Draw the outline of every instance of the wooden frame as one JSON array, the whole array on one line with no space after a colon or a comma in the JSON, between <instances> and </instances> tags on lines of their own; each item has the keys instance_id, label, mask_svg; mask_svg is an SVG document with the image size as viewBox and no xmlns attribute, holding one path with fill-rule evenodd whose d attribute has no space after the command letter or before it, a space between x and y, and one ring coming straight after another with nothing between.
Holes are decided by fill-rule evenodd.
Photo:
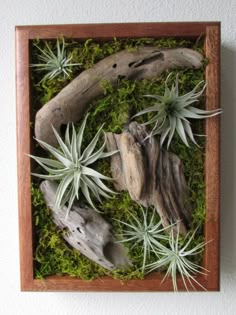
<instances>
[{"instance_id":1,"label":"wooden frame","mask_svg":"<svg viewBox=\"0 0 236 315\"><path fill-rule=\"evenodd\" d=\"M79 279L66 276L51 276L43 280L34 279L33 264L33 231L30 187L31 182L29 157L25 154L30 152L31 139L30 130L30 91L29 68L29 41L36 38L48 39L56 38L62 34L66 37L83 39L92 38L99 40L107 40L112 38L165 37L191 38L196 39L202 36L205 40L205 52L208 62L205 75L208 83L206 91L206 109L214 109L219 107L220 97L220 22L189 22L184 23L141 23L119 24L95 24L73 25L33 26L16 26L16 87L17 109L17 139L18 161L18 183L20 250L21 290L26 291L172 291L171 278L161 284L161 276L156 273L149 274L144 280L130 280L126 282L105 277L88 282ZM220 196L219 123L219 117L206 121L206 135L207 133L205 168L206 198L206 210L205 237L206 241L212 240L211 245L206 248L203 260L203 266L211 272L206 276L198 276L197 280L209 291L219 290L219 212ZM185 290L182 280L178 279L179 290Z\"/></svg>"}]
</instances>

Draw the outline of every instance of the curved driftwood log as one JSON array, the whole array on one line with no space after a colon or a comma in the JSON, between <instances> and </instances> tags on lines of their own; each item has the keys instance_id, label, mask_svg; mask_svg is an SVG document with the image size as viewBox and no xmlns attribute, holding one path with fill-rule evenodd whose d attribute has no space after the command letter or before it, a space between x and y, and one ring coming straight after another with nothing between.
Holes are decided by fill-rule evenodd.
<instances>
[{"instance_id":1,"label":"curved driftwood log","mask_svg":"<svg viewBox=\"0 0 236 315\"><path fill-rule=\"evenodd\" d=\"M199 68L202 63L203 56L194 50L184 48L160 50L154 47L142 47L133 52L125 50L105 58L89 69L84 71L63 89L57 95L37 112L35 124L35 132L36 138L47 142L52 145L57 144L56 139L51 127L52 124L59 132L62 125L71 122L79 121L87 109L89 104L96 98L103 94L103 90L101 84L101 80L109 80L115 87L119 78L123 78L131 80L136 80L155 77L159 75L166 70L178 68Z\"/></svg>"},{"instance_id":2,"label":"curved driftwood log","mask_svg":"<svg viewBox=\"0 0 236 315\"><path fill-rule=\"evenodd\" d=\"M120 149L120 153L111 157L111 169L115 187L117 191L127 190L133 200L144 206L154 206L161 218L163 226L167 227L172 223L177 223L180 233L185 235L191 220L191 210L188 201L187 187L182 164L179 158L174 154L164 150L160 150L160 145L156 138L152 138L151 141L144 140L148 134L145 128L136 122L132 122L122 134L107 133L107 151Z\"/></svg>"},{"instance_id":3,"label":"curved driftwood log","mask_svg":"<svg viewBox=\"0 0 236 315\"><path fill-rule=\"evenodd\" d=\"M55 211L54 208L55 195L57 187L56 183L48 181L43 181L40 186L40 188L43 193L46 203L52 210L53 221L61 230L66 229L66 233L63 233L64 239L74 248L78 250L87 257L108 270L112 270L126 267L131 264L126 255L125 249L121 244L115 243L111 230L111 225L104 220L99 214L92 209L88 208L80 208L75 202L66 221L65 219L66 207Z\"/></svg>"}]
</instances>

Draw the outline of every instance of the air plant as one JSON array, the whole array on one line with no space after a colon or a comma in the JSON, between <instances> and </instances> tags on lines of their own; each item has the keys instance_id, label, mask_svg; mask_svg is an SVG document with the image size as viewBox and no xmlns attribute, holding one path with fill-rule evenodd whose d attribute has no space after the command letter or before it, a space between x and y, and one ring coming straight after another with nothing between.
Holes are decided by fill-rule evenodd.
<instances>
[{"instance_id":1,"label":"air plant","mask_svg":"<svg viewBox=\"0 0 236 315\"><path fill-rule=\"evenodd\" d=\"M192 106L192 104L198 102L206 87L203 81L199 82L194 88L193 90L183 95L179 95L178 80L178 74L176 77L176 82L172 85L171 90L168 86L168 81L171 75L171 72L167 77L165 83L165 90L164 95L146 95L144 96L153 98L157 101L154 106L144 109L132 117L135 117L151 113L155 113L155 115L142 125L147 125L154 124L154 126L146 139L153 137L151 136L160 135L160 144L163 145L168 137L167 148L169 148L172 138L176 132L187 147L189 145L187 137L189 137L192 142L197 145L191 127L191 122L187 119L203 119L217 115L221 113L221 109L209 110L205 110ZM203 85L202 89L199 88Z\"/></svg>"},{"instance_id":2,"label":"air plant","mask_svg":"<svg viewBox=\"0 0 236 315\"><path fill-rule=\"evenodd\" d=\"M174 229L171 229L169 236L169 247L165 246L160 247L155 249L156 254L160 257L156 261L147 265L145 269L146 273L156 270L167 269L163 281L168 277L171 276L174 290L178 292L177 281L177 274L180 274L187 292L189 283L194 290L194 283L198 285L205 290L205 288L194 278L198 274L206 274L207 270L203 267L191 261L193 257L202 253L207 242L202 242L193 247L191 244L196 232L196 229L190 237L188 233L182 242L180 239L179 230L177 231L177 235L175 235Z\"/></svg>"},{"instance_id":3,"label":"air plant","mask_svg":"<svg viewBox=\"0 0 236 315\"><path fill-rule=\"evenodd\" d=\"M154 208L150 219L149 220L148 213L148 209L144 210L141 206L142 215L142 219L140 220L131 213L130 214L133 220L130 221L130 223L124 222L125 221L116 220L127 228L117 237L122 237L124 238L118 241L119 243L130 242L134 242L130 250L136 246L137 244L141 243L143 250L143 255L142 272L144 273L146 266L147 257L150 257L150 254L153 253L155 254L157 248L162 248L163 246L160 241L168 240L168 236L163 232L168 228L162 228L160 219L156 224L155 215L155 210Z\"/></svg>"},{"instance_id":4,"label":"air plant","mask_svg":"<svg viewBox=\"0 0 236 315\"><path fill-rule=\"evenodd\" d=\"M62 74L64 79L68 77L69 78L72 71L72 67L81 65L81 63L71 63L72 54L67 54L65 48L65 41L62 37L60 45L60 41L58 38L56 45L57 49L56 53L52 50L47 42L45 42L45 49L40 48L40 46L36 44L33 45L38 49L41 54L37 54L40 63L35 64L31 64L30 66L36 68L36 71L42 71L46 72L41 81L40 82L54 79Z\"/></svg>"},{"instance_id":5,"label":"air plant","mask_svg":"<svg viewBox=\"0 0 236 315\"><path fill-rule=\"evenodd\" d=\"M55 209L62 208L68 201L68 205L66 217L67 218L72 205L75 199L79 200L80 192L84 195L89 204L96 210L97 210L91 198L91 192L100 203L101 201L100 196L110 198L109 192L111 194L115 193L104 184L102 180L111 180L111 178L103 175L90 167L91 164L102 158L108 157L119 151L103 152L106 144L106 136L103 144L98 150L94 152L101 134L102 132L103 125L101 126L92 140L82 152L83 135L88 115L87 114L77 134L76 133L74 125L72 123L72 135L70 138L70 124L67 125L65 136L65 143L61 138L55 128L52 126L55 135L59 144L60 148L56 149L42 140L36 139L39 144L50 152L55 159L42 158L31 155L30 156L48 172L48 175L31 173L39 178L56 181L60 181L56 192L55 201Z\"/></svg>"}]
</instances>

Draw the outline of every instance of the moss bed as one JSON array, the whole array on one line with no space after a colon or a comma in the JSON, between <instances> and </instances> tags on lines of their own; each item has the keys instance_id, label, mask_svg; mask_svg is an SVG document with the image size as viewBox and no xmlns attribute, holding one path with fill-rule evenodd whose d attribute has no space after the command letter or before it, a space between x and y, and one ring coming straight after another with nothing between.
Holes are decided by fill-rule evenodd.
<instances>
[{"instance_id":1,"label":"moss bed","mask_svg":"<svg viewBox=\"0 0 236 315\"><path fill-rule=\"evenodd\" d=\"M33 214L35 229L34 254L35 278L41 278L55 274L75 276L85 280L91 280L104 275L110 275L114 278L124 279L143 278L143 274L140 270L143 261L142 246L137 246L128 253L133 265L127 270L121 270L110 272L89 260L67 244L62 237L63 232L59 231L52 221L50 211L46 206L39 188L40 181L36 178L32 178L32 194ZM100 60L123 49L135 50L138 46L149 45L161 48L167 48L184 47L191 48L203 53L203 43L200 41L196 43L191 41L178 39L159 39L141 38L143 39L114 40L110 42L99 43L89 38L85 43L67 39L67 50L71 50L73 57L72 62L81 63L82 66L74 67L70 79L61 78L41 83L43 73L31 70L32 84L32 120L31 127L34 128L34 119L36 111L53 97L76 76L82 71L91 67ZM131 112L140 110L153 104L153 99L143 97L147 94L162 94L164 90L164 83L167 73L163 73L162 76L149 80L134 81L120 80L117 88L113 88L109 82L101 81L104 92L103 97L94 101L90 106L90 114L85 132L84 146L92 138L101 124L105 122L104 130L120 133L128 120ZM203 228L205 212L204 165L205 137L198 137L199 147L191 144L188 149L176 135L172 142L170 151L175 152L183 162L185 169L185 175L188 183L189 195L193 210L193 220L191 229L195 230L198 226L198 231L193 241L193 246L203 240ZM129 198L128 193L124 192L108 200L103 200L103 204L95 204L103 213L104 218L113 225L115 233L122 233L122 227L116 220L130 221L130 212L139 218L142 214L139 206ZM179 85L180 93L185 93L193 89L198 82L204 79L204 64L201 69L195 70L190 69L178 70L179 76ZM103 159L95 167L104 174L110 174L109 159ZM195 134L204 134L204 122L195 120L192 125ZM32 42L31 62L37 63L37 49ZM45 152L34 143L34 155L45 155ZM38 166L33 164L34 172L43 172ZM43 41L36 41L43 50L45 46ZM55 47L56 41L47 41L51 47ZM204 107L203 98L198 105ZM125 243L129 249L132 244ZM201 254L196 260L201 261ZM153 257L148 259L151 263ZM171 79L174 80L174 74Z\"/></svg>"}]
</instances>

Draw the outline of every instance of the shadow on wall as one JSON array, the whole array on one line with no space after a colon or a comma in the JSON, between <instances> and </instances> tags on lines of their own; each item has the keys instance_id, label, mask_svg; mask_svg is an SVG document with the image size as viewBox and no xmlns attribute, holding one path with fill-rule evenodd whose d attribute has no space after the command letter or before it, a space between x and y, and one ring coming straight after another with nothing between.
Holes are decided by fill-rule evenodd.
<instances>
[{"instance_id":1,"label":"shadow on wall","mask_svg":"<svg viewBox=\"0 0 236 315\"><path fill-rule=\"evenodd\" d=\"M235 172L236 152L236 123L235 125L236 117L236 51L224 45L221 50L221 101L223 112L221 123L221 270L222 274L229 274L236 279L236 199L236 176Z\"/></svg>"}]
</instances>

